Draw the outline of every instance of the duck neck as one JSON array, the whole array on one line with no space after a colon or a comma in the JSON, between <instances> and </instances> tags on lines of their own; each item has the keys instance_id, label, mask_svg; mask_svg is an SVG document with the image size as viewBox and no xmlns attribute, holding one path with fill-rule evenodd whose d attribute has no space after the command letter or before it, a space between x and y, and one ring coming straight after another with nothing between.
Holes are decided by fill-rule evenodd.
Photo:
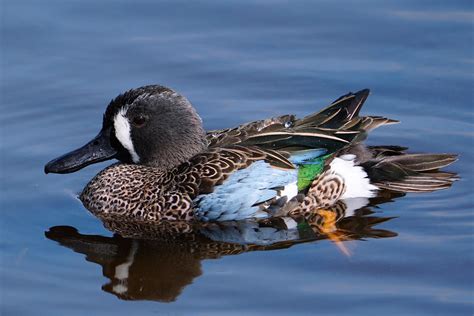
<instances>
[{"instance_id":1,"label":"duck neck","mask_svg":"<svg viewBox=\"0 0 474 316\"><path fill-rule=\"evenodd\" d=\"M140 158L140 164L164 170L169 170L182 164L190 159L194 156L206 150L207 146L204 132L203 130L198 133L188 135L186 138L174 139L172 144L155 147L154 150ZM167 139L173 139L172 137Z\"/></svg>"}]
</instances>

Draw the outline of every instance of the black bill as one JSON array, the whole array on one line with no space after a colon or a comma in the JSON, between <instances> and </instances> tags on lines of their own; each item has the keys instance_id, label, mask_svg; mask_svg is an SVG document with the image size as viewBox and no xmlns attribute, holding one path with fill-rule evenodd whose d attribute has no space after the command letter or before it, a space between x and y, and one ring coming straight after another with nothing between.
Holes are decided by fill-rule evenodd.
<instances>
[{"instance_id":1,"label":"black bill","mask_svg":"<svg viewBox=\"0 0 474 316\"><path fill-rule=\"evenodd\" d=\"M114 158L117 154L117 150L112 147L110 136L110 131L106 131L102 130L98 135L84 146L52 160L46 164L44 169L45 173L57 173L61 174L74 172L83 168L88 165Z\"/></svg>"}]
</instances>

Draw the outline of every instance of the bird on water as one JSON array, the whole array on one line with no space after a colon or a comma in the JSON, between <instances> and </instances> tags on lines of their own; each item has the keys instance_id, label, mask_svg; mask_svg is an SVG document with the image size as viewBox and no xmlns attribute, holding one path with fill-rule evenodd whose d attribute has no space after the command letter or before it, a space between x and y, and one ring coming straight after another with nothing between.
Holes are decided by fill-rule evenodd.
<instances>
[{"instance_id":1,"label":"bird on water","mask_svg":"<svg viewBox=\"0 0 474 316\"><path fill-rule=\"evenodd\" d=\"M407 153L405 148L397 146L366 146L363 142L372 129L398 121L378 116L360 116L359 111L370 93L367 89L343 95L321 111L299 119L290 114L252 122L228 129L205 131L201 119L191 104L185 97L171 89L160 85L150 85L126 91L111 101L106 109L100 133L84 146L51 161L45 165L45 173L71 173L91 164L111 159L120 160L96 174L79 196L86 208L100 218L114 217L123 220L140 220L150 222L165 220L204 221L220 221L282 217L306 217L317 209L329 208L341 200L350 205L363 205L363 201L376 196L381 189L399 192L429 192L449 187L455 179L453 173L438 171L456 160L456 154L419 154Z\"/></svg>"}]
</instances>

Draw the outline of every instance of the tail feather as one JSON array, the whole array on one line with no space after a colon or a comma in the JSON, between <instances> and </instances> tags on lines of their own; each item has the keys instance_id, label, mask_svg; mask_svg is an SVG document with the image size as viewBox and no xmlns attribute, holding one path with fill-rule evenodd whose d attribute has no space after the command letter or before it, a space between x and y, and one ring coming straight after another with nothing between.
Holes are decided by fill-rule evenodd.
<instances>
[{"instance_id":1,"label":"tail feather","mask_svg":"<svg viewBox=\"0 0 474 316\"><path fill-rule=\"evenodd\" d=\"M395 191L404 192L430 192L439 190L449 188L456 179L452 177L444 177L439 178L435 177L417 176L411 176L406 178L401 181L388 181L383 183L379 183L378 186L381 188Z\"/></svg>"},{"instance_id":2,"label":"tail feather","mask_svg":"<svg viewBox=\"0 0 474 316\"><path fill-rule=\"evenodd\" d=\"M406 154L400 151L388 150L388 157L383 154L383 147L377 147L376 151L377 157L362 164L366 171L372 183L381 188L399 192L429 192L449 188L457 178L455 174L438 170L449 165L457 160L457 156L452 154Z\"/></svg>"},{"instance_id":3,"label":"tail feather","mask_svg":"<svg viewBox=\"0 0 474 316\"><path fill-rule=\"evenodd\" d=\"M457 160L457 156L452 154L404 154L406 155L388 157L384 161L384 163L393 162L401 165L411 170L416 171L427 171L439 169L445 167L449 165Z\"/></svg>"}]
</instances>

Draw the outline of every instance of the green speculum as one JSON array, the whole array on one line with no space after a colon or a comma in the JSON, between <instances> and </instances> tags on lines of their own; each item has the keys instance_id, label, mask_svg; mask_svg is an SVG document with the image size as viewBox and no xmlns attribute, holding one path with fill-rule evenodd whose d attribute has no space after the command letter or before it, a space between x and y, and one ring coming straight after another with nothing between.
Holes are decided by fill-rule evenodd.
<instances>
[{"instance_id":1,"label":"green speculum","mask_svg":"<svg viewBox=\"0 0 474 316\"><path fill-rule=\"evenodd\" d=\"M321 173L324 167L324 161L331 155L327 155L319 157L304 162L298 165L298 178L297 183L298 191L302 191L311 185L312 181Z\"/></svg>"}]
</instances>

